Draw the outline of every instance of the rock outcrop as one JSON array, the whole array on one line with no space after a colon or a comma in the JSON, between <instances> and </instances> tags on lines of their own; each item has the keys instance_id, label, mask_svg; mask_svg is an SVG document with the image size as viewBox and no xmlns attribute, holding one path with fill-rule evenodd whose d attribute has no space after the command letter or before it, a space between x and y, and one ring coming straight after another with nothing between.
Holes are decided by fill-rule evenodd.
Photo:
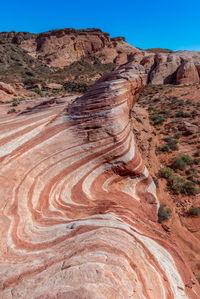
<instances>
[{"instance_id":1,"label":"rock outcrop","mask_svg":"<svg viewBox=\"0 0 200 299\"><path fill-rule=\"evenodd\" d=\"M79 30L71 29L62 29L36 34L19 32L0 32L0 81L12 82L23 81L28 84L29 82L38 83L44 82L44 85L50 83L63 83L67 81L72 81L85 82L89 85L102 75L126 63L133 62L143 65L148 75L148 82L155 85L160 84L188 84L199 83L199 78L200 52L194 51L179 51L175 52L167 50L155 49L143 51L127 43L123 37L110 38L110 35L98 29L83 29Z\"/></svg>"},{"instance_id":2,"label":"rock outcrop","mask_svg":"<svg viewBox=\"0 0 200 299\"><path fill-rule=\"evenodd\" d=\"M176 84L184 84L199 83L200 81L200 79L199 74L197 68L193 62L189 61L186 61L182 63L178 69L176 75Z\"/></svg>"},{"instance_id":3,"label":"rock outcrop","mask_svg":"<svg viewBox=\"0 0 200 299\"><path fill-rule=\"evenodd\" d=\"M159 54L155 56L154 65L152 69L149 73L149 83L152 84L156 85L161 84L168 84L175 83L175 75L178 68L181 62L180 56L176 56L168 54L169 55L163 54Z\"/></svg>"},{"instance_id":4,"label":"rock outcrop","mask_svg":"<svg viewBox=\"0 0 200 299\"><path fill-rule=\"evenodd\" d=\"M158 202L154 183L145 166L135 142L130 119L130 112L139 91L146 84L147 78L142 65L128 64L109 74L104 76L83 96L76 99L67 106L62 102L55 106L40 110L40 105L25 114L4 118L0 123L0 155L1 165L0 172L1 206L0 213L1 233L0 254L1 279L0 290L2 298L85 298L89 299L106 298L151 298L155 299L166 298L198 298L200 289L191 272L184 261L181 250L157 222Z\"/></svg>"},{"instance_id":5,"label":"rock outcrop","mask_svg":"<svg viewBox=\"0 0 200 299\"><path fill-rule=\"evenodd\" d=\"M15 87L9 84L3 83L5 82L0 82L0 101L2 102L6 102L12 100L13 98L20 97L24 98L33 96L34 94L34 93L23 89L22 87L15 88Z\"/></svg>"},{"instance_id":6,"label":"rock outcrop","mask_svg":"<svg viewBox=\"0 0 200 299\"><path fill-rule=\"evenodd\" d=\"M109 63L120 58L122 53L124 56L123 63L127 62L127 57L130 53L141 52L140 50L126 43L125 39L121 37L111 39L108 33L105 33L98 29L84 29L80 30L70 29L62 29L58 30L55 30L39 34L19 33L16 32L0 33L0 42L3 44L9 43L16 44L28 53L31 57L36 58L48 66L62 68L85 57L92 56L100 58L103 63ZM119 60L122 61L122 58Z\"/></svg>"}]
</instances>

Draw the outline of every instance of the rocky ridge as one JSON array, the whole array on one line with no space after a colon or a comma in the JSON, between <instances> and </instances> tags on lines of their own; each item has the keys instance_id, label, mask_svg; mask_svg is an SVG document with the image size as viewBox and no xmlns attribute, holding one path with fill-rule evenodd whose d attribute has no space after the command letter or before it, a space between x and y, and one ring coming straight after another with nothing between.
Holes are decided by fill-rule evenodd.
<instances>
[{"instance_id":1,"label":"rocky ridge","mask_svg":"<svg viewBox=\"0 0 200 299\"><path fill-rule=\"evenodd\" d=\"M148 84L186 84L199 83L200 63L200 52L190 51L179 51L175 52L167 50L157 49L157 52L153 49L147 51L139 49L128 44L123 37L114 38L110 38L109 34L105 33L98 29L83 29L79 30L71 29L60 29L38 34L34 34L23 32L4 32L0 33L0 51L1 55L0 62L0 80L9 83L21 81L28 85L36 83L48 84L55 83L62 84L69 81L84 82L89 85L99 78L105 73L111 71L120 65L131 62L138 63L143 65L148 75Z\"/></svg>"}]
</instances>

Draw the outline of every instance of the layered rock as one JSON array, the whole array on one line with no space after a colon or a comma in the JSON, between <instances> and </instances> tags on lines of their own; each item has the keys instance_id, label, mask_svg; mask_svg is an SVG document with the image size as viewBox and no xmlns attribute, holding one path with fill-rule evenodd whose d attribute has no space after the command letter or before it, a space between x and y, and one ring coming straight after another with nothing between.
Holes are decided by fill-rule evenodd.
<instances>
[{"instance_id":1,"label":"layered rock","mask_svg":"<svg viewBox=\"0 0 200 299\"><path fill-rule=\"evenodd\" d=\"M0 82L0 101L2 102L6 102L12 100L14 98L18 97L22 97L24 98L34 96L34 93L29 91L24 90L22 87L17 87L17 88L9 84L3 83L5 82Z\"/></svg>"},{"instance_id":2,"label":"layered rock","mask_svg":"<svg viewBox=\"0 0 200 299\"><path fill-rule=\"evenodd\" d=\"M1 205L0 214L1 232L0 255L1 279L0 290L2 298L122 298L177 298L197 298L200 290L184 260L180 250L175 243L157 223L157 216L158 203L155 186L137 148L130 120L130 111L137 97L138 92L146 83L147 77L141 65L128 64L103 77L83 96L76 99L66 107L66 103L53 101L53 106L41 105L25 114L6 118L0 122L0 152L1 166L0 171Z\"/></svg>"},{"instance_id":3,"label":"layered rock","mask_svg":"<svg viewBox=\"0 0 200 299\"><path fill-rule=\"evenodd\" d=\"M113 62L120 57L122 51L124 56L123 63L127 62L127 57L130 53L141 52L140 50L126 43L123 37L111 39L108 33L105 33L98 29L83 29L79 30L71 29L61 29L42 33L40 34L19 33L13 32L0 34L0 42L6 44L6 43L17 44L31 56L38 59L48 66L61 68L81 59L90 56L95 56L101 59L103 64Z\"/></svg>"},{"instance_id":4,"label":"layered rock","mask_svg":"<svg viewBox=\"0 0 200 299\"><path fill-rule=\"evenodd\" d=\"M10 82L19 80L28 81L45 81L44 84L49 83L62 83L73 80L88 82L93 82L107 71L110 71L119 66L131 61L143 65L148 75L148 82L155 85L160 84L188 84L199 83L199 78L200 52L196 51L179 51L175 52L161 49L155 49L143 51L127 43L123 37L110 38L109 34L95 28L78 30L72 29L66 29L54 30L38 34L34 34L19 32L4 32L0 33L0 80ZM107 64L109 69L104 69ZM79 70L79 74L77 76L77 70ZM12 72L16 73L15 77ZM80 73L83 76L79 77Z\"/></svg>"}]
</instances>

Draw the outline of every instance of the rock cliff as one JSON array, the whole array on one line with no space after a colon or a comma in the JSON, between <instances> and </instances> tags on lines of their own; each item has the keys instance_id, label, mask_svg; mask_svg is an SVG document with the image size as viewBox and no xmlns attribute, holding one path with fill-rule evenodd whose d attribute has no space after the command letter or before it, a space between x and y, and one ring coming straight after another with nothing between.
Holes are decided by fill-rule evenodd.
<instances>
[{"instance_id":1,"label":"rock cliff","mask_svg":"<svg viewBox=\"0 0 200 299\"><path fill-rule=\"evenodd\" d=\"M78 30L72 29L60 29L38 34L34 34L23 32L0 32L0 80L8 83L13 82L22 81L26 84L31 83L56 83L61 84L68 81L85 82L89 85L99 78L105 73L111 71L119 66L129 62L139 63L144 66L148 77L148 84L191 84L199 82L200 52L194 51L164 51L161 49L144 51L128 44L123 37L111 38L109 34L105 33L98 29L82 29Z\"/></svg>"}]
</instances>

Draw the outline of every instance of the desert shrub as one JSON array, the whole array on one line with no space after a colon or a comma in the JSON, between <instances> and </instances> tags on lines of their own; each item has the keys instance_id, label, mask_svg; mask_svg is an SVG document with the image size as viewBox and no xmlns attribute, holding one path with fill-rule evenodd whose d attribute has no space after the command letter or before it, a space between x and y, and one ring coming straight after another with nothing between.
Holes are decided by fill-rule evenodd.
<instances>
[{"instance_id":1,"label":"desert shrub","mask_svg":"<svg viewBox=\"0 0 200 299\"><path fill-rule=\"evenodd\" d=\"M193 161L193 162L195 165L199 165L200 163L200 159L199 158L195 158Z\"/></svg>"},{"instance_id":2,"label":"desert shrub","mask_svg":"<svg viewBox=\"0 0 200 299\"><path fill-rule=\"evenodd\" d=\"M151 116L150 114L150 119L152 122L153 126L155 126L163 124L163 123L166 119L166 117L159 114L152 114Z\"/></svg>"},{"instance_id":3,"label":"desert shrub","mask_svg":"<svg viewBox=\"0 0 200 299\"><path fill-rule=\"evenodd\" d=\"M170 115L170 110L163 110L165 111L160 111L160 115L161 114L168 116Z\"/></svg>"},{"instance_id":4,"label":"desert shrub","mask_svg":"<svg viewBox=\"0 0 200 299\"><path fill-rule=\"evenodd\" d=\"M161 152L169 152L170 150L175 151L173 150L178 150L178 140L172 137L166 137L168 138L164 138L164 139L166 142L167 143L162 146L157 148L158 153Z\"/></svg>"},{"instance_id":5,"label":"desert shrub","mask_svg":"<svg viewBox=\"0 0 200 299\"><path fill-rule=\"evenodd\" d=\"M14 108L10 109L7 113L8 114L12 113L16 113L18 111Z\"/></svg>"},{"instance_id":6,"label":"desert shrub","mask_svg":"<svg viewBox=\"0 0 200 299\"><path fill-rule=\"evenodd\" d=\"M183 188L185 181L183 178L175 175L171 177L170 177L168 181L170 187L175 194L179 194L182 193Z\"/></svg>"},{"instance_id":7,"label":"desert shrub","mask_svg":"<svg viewBox=\"0 0 200 299\"><path fill-rule=\"evenodd\" d=\"M193 182L186 180L183 178L179 176L175 175L174 170L168 167L165 167L159 170L159 176L166 179L168 184L168 185L173 192L173 193L178 194L184 194L189 196L192 195L196 195L198 192L199 191L196 186L196 182Z\"/></svg>"},{"instance_id":8,"label":"desert shrub","mask_svg":"<svg viewBox=\"0 0 200 299\"><path fill-rule=\"evenodd\" d=\"M29 87L33 86L33 85L41 83L41 80L38 78L34 78L30 77L32 78L27 78L23 80L24 85L28 86Z\"/></svg>"},{"instance_id":9,"label":"desert shrub","mask_svg":"<svg viewBox=\"0 0 200 299\"><path fill-rule=\"evenodd\" d=\"M177 111L174 115L174 117L181 117L186 118L191 117L191 114L183 111Z\"/></svg>"},{"instance_id":10,"label":"desert shrub","mask_svg":"<svg viewBox=\"0 0 200 299\"><path fill-rule=\"evenodd\" d=\"M194 182L189 181L185 181L182 187L181 192L182 194L189 195L195 195L199 192L198 191L196 187Z\"/></svg>"},{"instance_id":11,"label":"desert shrub","mask_svg":"<svg viewBox=\"0 0 200 299\"><path fill-rule=\"evenodd\" d=\"M200 208L195 206L193 206L189 208L188 213L189 216L195 216L193 217L197 216L200 216Z\"/></svg>"},{"instance_id":12,"label":"desert shrub","mask_svg":"<svg viewBox=\"0 0 200 299\"><path fill-rule=\"evenodd\" d=\"M13 98L13 100L11 106L15 107L19 105L21 101L25 100L22 98Z\"/></svg>"},{"instance_id":13,"label":"desert shrub","mask_svg":"<svg viewBox=\"0 0 200 299\"><path fill-rule=\"evenodd\" d=\"M167 144L171 151L172 150L178 150L178 140L174 138L169 138L168 142L167 143Z\"/></svg>"},{"instance_id":14,"label":"desert shrub","mask_svg":"<svg viewBox=\"0 0 200 299\"><path fill-rule=\"evenodd\" d=\"M200 150L199 150L195 152L193 156L196 157L200 157Z\"/></svg>"},{"instance_id":15,"label":"desert shrub","mask_svg":"<svg viewBox=\"0 0 200 299\"><path fill-rule=\"evenodd\" d=\"M186 154L179 154L178 156L173 159L171 164L170 167L175 170L184 170L187 166L192 164L194 163L194 159L188 155Z\"/></svg>"},{"instance_id":16,"label":"desert shrub","mask_svg":"<svg viewBox=\"0 0 200 299\"><path fill-rule=\"evenodd\" d=\"M194 183L195 184L200 185L200 181L196 179L196 176L195 175L191 175L187 177L187 181L188 180Z\"/></svg>"},{"instance_id":17,"label":"desert shrub","mask_svg":"<svg viewBox=\"0 0 200 299\"><path fill-rule=\"evenodd\" d=\"M38 88L35 88L31 90L41 96L43 96L43 94L42 90Z\"/></svg>"},{"instance_id":18,"label":"desert shrub","mask_svg":"<svg viewBox=\"0 0 200 299\"><path fill-rule=\"evenodd\" d=\"M19 105L20 103L17 101L13 101L11 105L11 106L15 106L14 107Z\"/></svg>"},{"instance_id":19,"label":"desert shrub","mask_svg":"<svg viewBox=\"0 0 200 299\"><path fill-rule=\"evenodd\" d=\"M80 83L73 81L68 81L70 82L66 82L64 85L65 90L67 90L69 92L74 92L85 93L88 89L88 85L86 83L82 83L78 82Z\"/></svg>"},{"instance_id":20,"label":"desert shrub","mask_svg":"<svg viewBox=\"0 0 200 299\"><path fill-rule=\"evenodd\" d=\"M159 176L163 178L168 179L174 175L174 172L171 168L167 167L163 167L165 168L160 169L158 175L159 173Z\"/></svg>"},{"instance_id":21,"label":"desert shrub","mask_svg":"<svg viewBox=\"0 0 200 299\"><path fill-rule=\"evenodd\" d=\"M149 106L147 110L150 112L155 111L157 109L153 106Z\"/></svg>"},{"instance_id":22,"label":"desert shrub","mask_svg":"<svg viewBox=\"0 0 200 299\"><path fill-rule=\"evenodd\" d=\"M167 220L171 217L172 212L170 208L169 209L166 205L162 205L159 207L158 214L158 222L160 223Z\"/></svg>"},{"instance_id":23,"label":"desert shrub","mask_svg":"<svg viewBox=\"0 0 200 299\"><path fill-rule=\"evenodd\" d=\"M165 153L170 151L170 149L168 145L169 144L165 144L159 147L157 147L156 152L159 153Z\"/></svg>"},{"instance_id":24,"label":"desert shrub","mask_svg":"<svg viewBox=\"0 0 200 299\"><path fill-rule=\"evenodd\" d=\"M190 168L185 171L186 175L198 176L197 175L197 171L198 173L197 169L193 168Z\"/></svg>"}]
</instances>

